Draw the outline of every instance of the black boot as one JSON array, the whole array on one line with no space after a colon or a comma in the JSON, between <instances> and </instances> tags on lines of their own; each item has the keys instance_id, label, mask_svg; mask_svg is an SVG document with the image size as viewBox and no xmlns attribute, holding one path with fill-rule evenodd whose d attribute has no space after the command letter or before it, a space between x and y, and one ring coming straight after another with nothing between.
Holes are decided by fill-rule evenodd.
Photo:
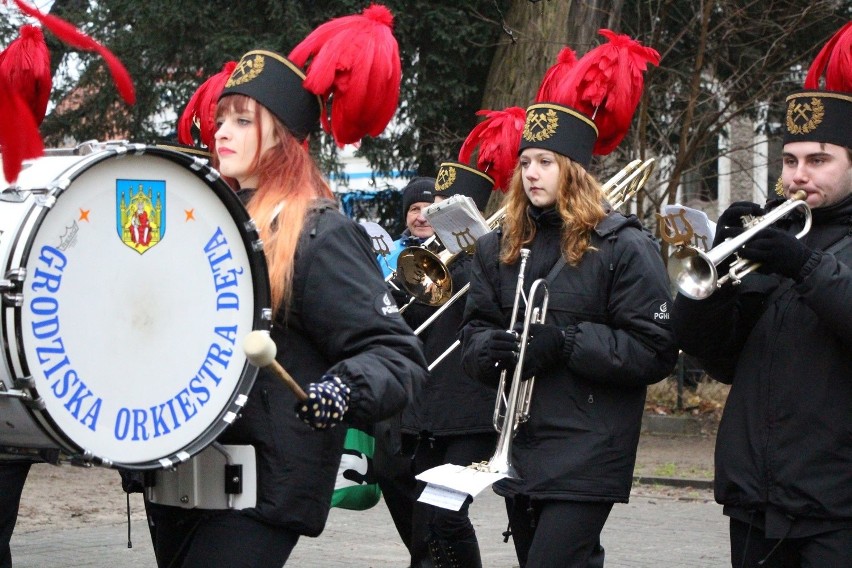
<instances>
[{"instance_id":1,"label":"black boot","mask_svg":"<svg viewBox=\"0 0 852 568\"><path fill-rule=\"evenodd\" d=\"M473 540L455 540L435 539L429 540L429 549L435 568L482 568L480 552L478 545L478 541L474 538Z\"/></svg>"}]
</instances>

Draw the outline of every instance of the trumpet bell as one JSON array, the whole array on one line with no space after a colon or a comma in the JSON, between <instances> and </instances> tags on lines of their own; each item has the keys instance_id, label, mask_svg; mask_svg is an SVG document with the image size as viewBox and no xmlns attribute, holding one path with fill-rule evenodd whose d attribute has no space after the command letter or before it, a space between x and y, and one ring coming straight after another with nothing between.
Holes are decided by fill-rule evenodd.
<instances>
[{"instance_id":1,"label":"trumpet bell","mask_svg":"<svg viewBox=\"0 0 852 568\"><path fill-rule=\"evenodd\" d=\"M670 276L676 285L680 293L694 300L703 300L710 296L718 287L718 276L716 266L706 253L698 249L690 247L675 252L670 258L668 267Z\"/></svg>"},{"instance_id":2,"label":"trumpet bell","mask_svg":"<svg viewBox=\"0 0 852 568\"><path fill-rule=\"evenodd\" d=\"M431 306L441 306L452 297L452 278L446 265L433 253L421 247L409 247L401 252L397 260L397 272L402 285L408 293L418 301Z\"/></svg>"}]
</instances>

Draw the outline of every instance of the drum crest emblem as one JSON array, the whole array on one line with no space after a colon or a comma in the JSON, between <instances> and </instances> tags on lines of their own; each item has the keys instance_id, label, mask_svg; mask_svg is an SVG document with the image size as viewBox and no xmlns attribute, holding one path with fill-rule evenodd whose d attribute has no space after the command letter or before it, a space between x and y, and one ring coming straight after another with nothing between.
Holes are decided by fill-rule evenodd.
<instances>
[{"instance_id":1,"label":"drum crest emblem","mask_svg":"<svg viewBox=\"0 0 852 568\"><path fill-rule=\"evenodd\" d=\"M118 234L124 244L141 254L145 252L160 242L165 234L165 198L166 190L164 180L116 180L116 217Z\"/></svg>"}]
</instances>

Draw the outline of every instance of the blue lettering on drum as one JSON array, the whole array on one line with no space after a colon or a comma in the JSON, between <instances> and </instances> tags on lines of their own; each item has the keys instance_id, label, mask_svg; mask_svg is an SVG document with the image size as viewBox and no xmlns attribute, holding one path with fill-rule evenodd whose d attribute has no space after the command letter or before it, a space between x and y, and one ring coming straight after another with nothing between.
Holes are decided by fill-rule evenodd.
<instances>
[{"instance_id":1,"label":"blue lettering on drum","mask_svg":"<svg viewBox=\"0 0 852 568\"><path fill-rule=\"evenodd\" d=\"M53 295L37 295L30 300L29 309L33 316L31 325L33 336L42 343L36 347L36 357L43 366L45 378L48 382L49 388L58 401L64 401L64 407L75 420L92 430L96 430L103 401L94 394L71 366L60 332L60 325L58 317L59 302ZM60 289L63 272L68 262L64 254L56 248L45 246L40 251L30 287L33 292L41 292L45 294L56 294Z\"/></svg>"},{"instance_id":2,"label":"blue lettering on drum","mask_svg":"<svg viewBox=\"0 0 852 568\"><path fill-rule=\"evenodd\" d=\"M209 401L211 392L208 386L217 387L221 381L221 373L227 369L234 351L232 347L236 340L236 326L216 327L213 331L218 335L225 338L231 343L230 347L215 343L210 344L204 361L194 377L189 380L188 387L183 388L172 398L158 405L145 409L124 407L119 410L116 419L114 433L115 439L124 440L143 441L169 434L173 430L177 429L197 415L199 409Z\"/></svg>"},{"instance_id":3,"label":"blue lettering on drum","mask_svg":"<svg viewBox=\"0 0 852 568\"><path fill-rule=\"evenodd\" d=\"M30 288L36 295L29 300L28 306L32 315L31 330L36 341L35 350L47 386L42 392L52 395L73 418L93 431L97 431L104 400L93 392L79 374L66 350L59 318L62 278L69 261L61 251L53 247L43 246L33 269ZM169 435L197 416L200 410L211 401L213 393L222 383L235 352L235 346L241 330L228 318L227 325L212 325L212 337L203 360L194 375L167 400L147 407L121 406L112 417L104 418L107 423L112 422L114 440L138 442ZM235 260L230 245L221 228L216 228L212 236L203 248L211 270L213 288L216 294L215 305L217 313L240 309L240 291L249 276L249 270Z\"/></svg>"},{"instance_id":4,"label":"blue lettering on drum","mask_svg":"<svg viewBox=\"0 0 852 568\"><path fill-rule=\"evenodd\" d=\"M218 228L205 246L205 250L211 269L217 297L216 310L233 309L239 310L239 297L235 292L224 289L239 285L238 276L242 275L244 271L242 267L233 268L226 265L220 266L223 262L234 260L228 242L222 232L221 228Z\"/></svg>"}]
</instances>

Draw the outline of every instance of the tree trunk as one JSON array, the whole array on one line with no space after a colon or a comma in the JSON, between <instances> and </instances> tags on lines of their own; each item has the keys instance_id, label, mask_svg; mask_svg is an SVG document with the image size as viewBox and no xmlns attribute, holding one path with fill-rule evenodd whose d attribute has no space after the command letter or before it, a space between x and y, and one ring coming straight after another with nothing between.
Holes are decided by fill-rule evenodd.
<instances>
[{"instance_id":1,"label":"tree trunk","mask_svg":"<svg viewBox=\"0 0 852 568\"><path fill-rule=\"evenodd\" d=\"M568 46L575 50L579 57L602 42L597 30L608 25L616 30L623 0L606 1L602 0L541 0L534 2L527 0L513 0L503 26L508 30L496 51L487 80L482 109L501 109L511 106L525 107L532 103L540 82L547 69L556 62L556 56L563 47Z\"/></svg>"},{"instance_id":2,"label":"tree trunk","mask_svg":"<svg viewBox=\"0 0 852 568\"><path fill-rule=\"evenodd\" d=\"M539 0L534 2L529 0L513 0L503 24L507 32L496 50L487 81L481 109L499 110L512 106L525 108L533 102L541 80L549 67L553 65L560 50L567 46L575 50L578 58L602 42L597 30L605 26L617 31L623 0ZM489 216L501 206L503 193L493 191L486 212Z\"/></svg>"}]
</instances>

